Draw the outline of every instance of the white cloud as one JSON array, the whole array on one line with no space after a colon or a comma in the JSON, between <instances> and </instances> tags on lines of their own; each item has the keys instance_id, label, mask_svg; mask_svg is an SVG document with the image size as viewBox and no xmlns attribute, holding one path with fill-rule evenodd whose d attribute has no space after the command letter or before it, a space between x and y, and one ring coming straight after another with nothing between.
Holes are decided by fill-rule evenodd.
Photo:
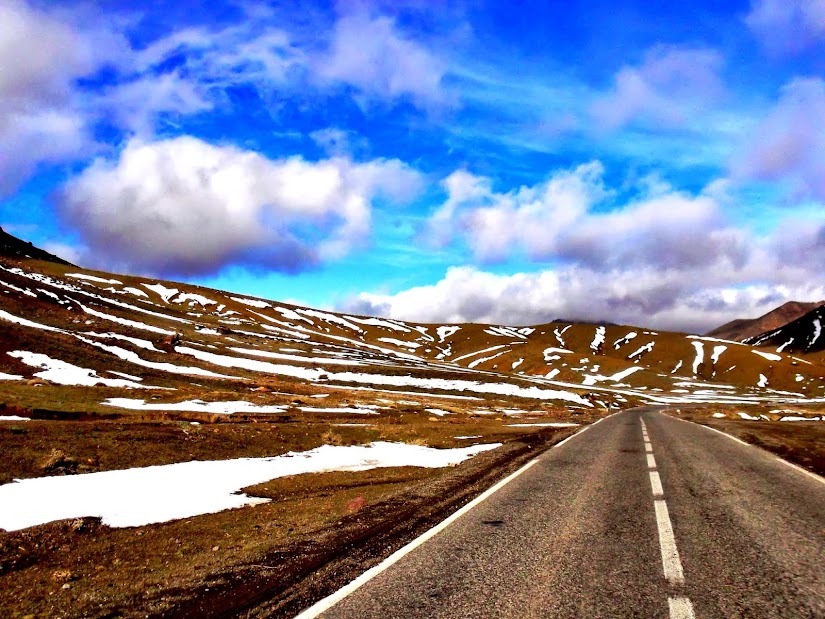
<instances>
[{"instance_id":1,"label":"white cloud","mask_svg":"<svg viewBox=\"0 0 825 619\"><path fill-rule=\"evenodd\" d=\"M544 182L504 193L493 191L491 180L460 170L449 177L442 183L448 194L447 200L432 216L427 227L429 239L440 246L455 238L461 238L480 261L496 261L524 253L536 260L560 259L602 269L633 265L657 264L664 268L682 269L711 261L723 261L733 269L742 262L745 251L743 233L727 226L719 202L724 196L719 183L711 184L707 190L697 195L677 191L662 181L643 179L638 194L621 205L610 204L618 193L604 185L604 167L595 160L571 170L557 172Z\"/></svg>"},{"instance_id":2,"label":"white cloud","mask_svg":"<svg viewBox=\"0 0 825 619\"><path fill-rule=\"evenodd\" d=\"M723 94L724 88L719 75L723 62L722 56L715 50L658 46L647 52L640 66L623 66L616 75L613 89L594 101L589 110L601 130L614 130L632 123L647 124L658 128L679 127L705 110Z\"/></svg>"},{"instance_id":3,"label":"white cloud","mask_svg":"<svg viewBox=\"0 0 825 619\"><path fill-rule=\"evenodd\" d=\"M756 128L752 137L732 166L735 175L741 178L775 181L788 180L797 194L825 200L825 159L822 155L825 150L825 126L822 121L825 116L825 81L819 78L795 79L783 87L779 101Z\"/></svg>"},{"instance_id":4,"label":"white cloud","mask_svg":"<svg viewBox=\"0 0 825 619\"><path fill-rule=\"evenodd\" d=\"M377 160L360 164L340 157L312 163L298 158L271 160L259 154L229 146L213 146L190 136L163 141L145 142L134 138L126 145L117 161L97 160L62 190L60 209L65 220L79 231L94 254L89 257L110 266L160 273L206 274L216 272L230 263L293 271L344 255L367 239L371 226L372 199L382 196L399 203L410 200L420 188L419 174L397 160Z\"/></svg>"},{"instance_id":5,"label":"white cloud","mask_svg":"<svg viewBox=\"0 0 825 619\"><path fill-rule=\"evenodd\" d=\"M381 16L373 17L363 10L341 15L334 26L327 54L315 60L315 71L322 79L348 84L355 87L368 98L389 101L407 97L420 107L429 107L443 104L447 101L441 82L446 70L445 63L423 45L401 33L393 19Z\"/></svg>"},{"instance_id":6,"label":"white cloud","mask_svg":"<svg viewBox=\"0 0 825 619\"><path fill-rule=\"evenodd\" d=\"M820 0L754 0L745 21L769 52L779 55L796 54L820 40L825 39L825 4Z\"/></svg>"},{"instance_id":7,"label":"white cloud","mask_svg":"<svg viewBox=\"0 0 825 619\"><path fill-rule=\"evenodd\" d=\"M793 284L763 282L740 286L733 278L712 269L699 269L688 278L683 274L651 267L603 272L577 267L566 267L534 273L496 274L469 267L455 267L448 270L444 278L432 285L413 288L390 295L363 293L345 305L345 310L408 320L427 322L475 322L516 325L538 324L557 319L611 322L690 332L705 332L735 318L759 316L788 300L817 300L825 298L825 285L797 279Z\"/></svg>"},{"instance_id":8,"label":"white cloud","mask_svg":"<svg viewBox=\"0 0 825 619\"><path fill-rule=\"evenodd\" d=\"M348 310L427 322L475 321L514 324L541 323L557 318L617 322L700 332L736 318L758 316L785 301L825 299L825 291L819 270L825 258L825 219L784 219L769 236L758 236L748 229L733 227L725 214L736 207L728 179L718 179L696 194L678 191L657 177L646 177L619 193L604 184L602 164L593 162L554 174L544 183L497 193L490 179L459 170L442 183L449 197L428 222L431 238L439 243L460 237L480 260L528 257L553 262L555 267L534 272L503 275L468 266L451 268L440 282L391 294L363 293L345 305Z\"/></svg>"},{"instance_id":9,"label":"white cloud","mask_svg":"<svg viewBox=\"0 0 825 619\"><path fill-rule=\"evenodd\" d=\"M0 124L0 195L8 193L33 172L38 163L66 160L91 147L92 140L87 131L86 121L73 96L75 79L94 73L101 66L118 58L122 48L122 40L99 30L85 30L67 20L67 15L56 16L33 8L17 0L0 1Z\"/></svg>"}]
</instances>

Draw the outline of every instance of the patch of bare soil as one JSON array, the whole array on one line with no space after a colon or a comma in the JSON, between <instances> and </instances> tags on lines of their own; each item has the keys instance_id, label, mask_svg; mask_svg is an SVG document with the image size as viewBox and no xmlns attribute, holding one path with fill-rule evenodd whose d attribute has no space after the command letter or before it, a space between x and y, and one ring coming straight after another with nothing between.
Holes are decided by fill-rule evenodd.
<instances>
[{"instance_id":1,"label":"patch of bare soil","mask_svg":"<svg viewBox=\"0 0 825 619\"><path fill-rule=\"evenodd\" d=\"M749 420L730 418L714 418L712 414L724 411L720 406L704 408L683 409L678 413L679 417L717 429L732 435L746 442L767 450L788 461L825 477L825 421L805 421L783 422L776 420ZM736 416L736 411L746 410L738 406L735 410L728 410L727 415ZM749 414L757 417L760 411L751 406Z\"/></svg>"},{"instance_id":2,"label":"patch of bare soil","mask_svg":"<svg viewBox=\"0 0 825 619\"><path fill-rule=\"evenodd\" d=\"M525 436L510 434L504 447L481 454L454 468L432 470L413 467L296 476L274 480L244 491L274 500L265 504L143 527L112 529L90 517L51 523L16 532L0 532L0 617L182 617L289 616L337 588L437 522L540 451L572 432L568 429L543 429ZM30 422L11 426L25 431L24 435L1 427L3 445L8 440L13 456L0 466L6 476L28 470L38 475L79 473L85 467L108 468L122 458L119 468L180 459L170 453L176 448L209 459L304 449L329 440L363 442L365 432L380 437L382 428L339 427L332 424L230 423L196 426L175 423L79 422ZM456 423L422 421L405 430L402 423L386 423L399 438L416 435L421 442L456 444L456 431L507 434L500 422L487 418ZM190 440L184 431L205 434Z\"/></svg>"}]
</instances>

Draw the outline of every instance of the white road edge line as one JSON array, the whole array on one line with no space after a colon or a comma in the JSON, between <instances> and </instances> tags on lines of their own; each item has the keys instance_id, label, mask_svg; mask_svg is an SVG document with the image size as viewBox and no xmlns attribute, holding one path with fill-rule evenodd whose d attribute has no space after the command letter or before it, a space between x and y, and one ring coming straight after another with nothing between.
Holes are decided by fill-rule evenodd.
<instances>
[{"instance_id":1,"label":"white road edge line","mask_svg":"<svg viewBox=\"0 0 825 619\"><path fill-rule=\"evenodd\" d=\"M672 584L682 584L684 581L684 575L668 511L667 505L664 499L654 499L654 502L663 568L665 578Z\"/></svg>"},{"instance_id":2,"label":"white road edge line","mask_svg":"<svg viewBox=\"0 0 825 619\"><path fill-rule=\"evenodd\" d=\"M684 597L668 598L670 619L695 619L695 616L691 601L687 598Z\"/></svg>"},{"instance_id":3,"label":"white road edge line","mask_svg":"<svg viewBox=\"0 0 825 619\"><path fill-rule=\"evenodd\" d=\"M378 564L374 566L340 589L319 601L312 606L295 616L294 619L314 619L354 592L375 577L386 570L402 558L430 539L506 485L538 463L541 454L504 479L500 481L470 502L436 525L389 556ZM556 449L575 437L580 435L589 428L610 417L625 411L618 411L587 426L551 447L551 449Z\"/></svg>"},{"instance_id":4,"label":"white road edge line","mask_svg":"<svg viewBox=\"0 0 825 619\"><path fill-rule=\"evenodd\" d=\"M676 417L670 415L666 415L667 417L697 426L717 433L745 446L750 447L757 448L757 446L747 443L736 437L715 428ZM778 461L796 470L821 483L825 484L825 478L817 474L803 468L771 453L766 450L761 450L772 455Z\"/></svg>"}]
</instances>

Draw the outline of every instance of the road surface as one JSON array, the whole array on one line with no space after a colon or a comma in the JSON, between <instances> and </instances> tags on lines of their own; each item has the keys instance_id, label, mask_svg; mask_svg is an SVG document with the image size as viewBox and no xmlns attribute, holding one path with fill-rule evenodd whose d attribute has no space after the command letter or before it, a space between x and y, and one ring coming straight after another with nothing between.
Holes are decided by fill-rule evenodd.
<instances>
[{"instance_id":1,"label":"road surface","mask_svg":"<svg viewBox=\"0 0 825 619\"><path fill-rule=\"evenodd\" d=\"M825 482L791 467L764 451L744 445L712 430L667 416L653 407L633 409L607 418L539 457L533 465L418 547L414 548L343 599L326 599L300 616L331 619L591 617L748 618L825 618Z\"/></svg>"}]
</instances>

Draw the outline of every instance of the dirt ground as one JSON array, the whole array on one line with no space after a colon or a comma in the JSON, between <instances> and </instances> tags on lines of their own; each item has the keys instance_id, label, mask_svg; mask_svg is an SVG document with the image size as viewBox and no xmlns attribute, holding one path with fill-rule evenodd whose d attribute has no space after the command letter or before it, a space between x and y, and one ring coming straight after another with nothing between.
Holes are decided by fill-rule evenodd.
<instances>
[{"instance_id":1,"label":"dirt ground","mask_svg":"<svg viewBox=\"0 0 825 619\"><path fill-rule=\"evenodd\" d=\"M277 600L273 616L287 616L310 592L297 593L295 587L331 561L349 561L359 547L366 554L357 560L358 567L428 524L438 520L511 469L515 463L573 432L569 429L541 428L528 430L505 426L518 420L464 415L435 417L399 412L386 415L306 420L272 415L266 422L223 418L217 423L129 418L15 422L0 422L0 443L4 448L0 466L0 484L18 478L71 474L191 460L273 456L290 451L303 451L324 444L361 444L375 440L405 441L437 447L467 446L476 442L505 442L505 446L448 469L399 468L303 475L278 479L243 490L249 494L273 499L269 503L143 527L111 529L92 518L68 520L0 534L0 617L83 617L208 616L236 616L239 610L257 606L263 600ZM476 441L454 438L481 435ZM273 574L277 574L278 587L272 590ZM334 582L327 576L316 582Z\"/></svg>"}]
</instances>

